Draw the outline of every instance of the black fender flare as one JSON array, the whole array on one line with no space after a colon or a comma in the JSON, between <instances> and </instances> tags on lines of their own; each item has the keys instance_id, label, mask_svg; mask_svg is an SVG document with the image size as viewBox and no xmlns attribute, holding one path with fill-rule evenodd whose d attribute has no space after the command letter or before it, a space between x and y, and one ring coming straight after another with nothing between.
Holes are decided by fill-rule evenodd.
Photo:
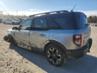
<instances>
[{"instance_id":1,"label":"black fender flare","mask_svg":"<svg viewBox=\"0 0 97 73\"><path fill-rule=\"evenodd\" d=\"M4 40L8 42L12 42L13 38L11 35L7 35L3 37Z\"/></svg>"},{"instance_id":2,"label":"black fender flare","mask_svg":"<svg viewBox=\"0 0 97 73\"><path fill-rule=\"evenodd\" d=\"M65 55L66 53L66 48L60 43L54 40L49 40L49 42L45 45L44 49L44 53L46 48L49 44L53 44L57 46L61 47L62 51L64 51Z\"/></svg>"}]
</instances>

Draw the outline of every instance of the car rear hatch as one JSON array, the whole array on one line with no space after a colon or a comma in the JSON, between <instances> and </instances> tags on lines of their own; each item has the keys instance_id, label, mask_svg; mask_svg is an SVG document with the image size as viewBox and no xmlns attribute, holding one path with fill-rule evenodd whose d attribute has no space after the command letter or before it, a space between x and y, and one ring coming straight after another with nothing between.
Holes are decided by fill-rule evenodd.
<instances>
[{"instance_id":1,"label":"car rear hatch","mask_svg":"<svg viewBox=\"0 0 97 73\"><path fill-rule=\"evenodd\" d=\"M89 38L90 38L91 28L89 26L86 15L80 12L75 12L74 11L73 16L75 19L74 23L76 24L76 28L79 30L79 34L81 34L82 38L82 45L80 46L82 46L86 45Z\"/></svg>"}]
</instances>

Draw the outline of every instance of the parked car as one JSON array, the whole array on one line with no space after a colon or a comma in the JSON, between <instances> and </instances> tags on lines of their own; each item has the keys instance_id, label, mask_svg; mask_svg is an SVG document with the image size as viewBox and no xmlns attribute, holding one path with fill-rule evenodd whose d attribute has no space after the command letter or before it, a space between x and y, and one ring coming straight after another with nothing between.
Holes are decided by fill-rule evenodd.
<instances>
[{"instance_id":1,"label":"parked car","mask_svg":"<svg viewBox=\"0 0 97 73\"><path fill-rule=\"evenodd\" d=\"M15 44L21 47L26 48L31 50L35 49L44 53L46 57L49 62L50 63L55 66L60 66L64 64L68 59L75 58L79 58L83 56L88 52L89 52L92 44L92 38L90 37L91 31L91 29L87 21L87 18L85 14L81 12L75 12L71 11L71 12L63 10L61 11L56 11L44 13L33 15L26 19L22 21L19 27L13 27L13 28L8 30L8 34L6 36L5 34L4 40L11 43L11 44Z\"/></svg>"},{"instance_id":2,"label":"parked car","mask_svg":"<svg viewBox=\"0 0 97 73\"><path fill-rule=\"evenodd\" d=\"M3 19L2 23L7 24L12 24L12 20L8 19L4 20Z\"/></svg>"}]
</instances>

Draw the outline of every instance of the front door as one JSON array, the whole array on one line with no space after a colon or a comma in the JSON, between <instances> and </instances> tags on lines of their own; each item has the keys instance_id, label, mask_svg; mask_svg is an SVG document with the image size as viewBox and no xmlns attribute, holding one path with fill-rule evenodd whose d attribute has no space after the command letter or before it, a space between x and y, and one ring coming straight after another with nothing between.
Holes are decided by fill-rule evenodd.
<instances>
[{"instance_id":1,"label":"front door","mask_svg":"<svg viewBox=\"0 0 97 73\"><path fill-rule=\"evenodd\" d=\"M29 47L30 46L29 42L30 42L29 36L30 38L30 32L29 28L30 28L32 24L32 20L31 19L27 19L25 20L21 23L21 27L20 30L16 30L15 32L15 36L17 44L22 47L25 48Z\"/></svg>"},{"instance_id":2,"label":"front door","mask_svg":"<svg viewBox=\"0 0 97 73\"><path fill-rule=\"evenodd\" d=\"M43 44L43 42L45 42L47 38L46 37L46 32L48 31L47 28L47 23L46 18L41 17L37 17L39 18L36 18L33 20L32 29L30 32L30 43L32 47L37 48L41 48Z\"/></svg>"}]
</instances>

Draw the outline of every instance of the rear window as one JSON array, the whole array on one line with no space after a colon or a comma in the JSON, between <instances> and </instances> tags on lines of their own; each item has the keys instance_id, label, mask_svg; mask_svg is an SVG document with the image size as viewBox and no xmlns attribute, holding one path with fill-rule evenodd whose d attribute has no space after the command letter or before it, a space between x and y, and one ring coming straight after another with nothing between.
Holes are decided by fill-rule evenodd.
<instances>
[{"instance_id":1,"label":"rear window","mask_svg":"<svg viewBox=\"0 0 97 73\"><path fill-rule=\"evenodd\" d=\"M58 29L78 29L86 27L87 23L87 19L85 15L81 13L77 13L73 12L72 13L62 14L53 15L49 17L50 23L49 22L49 27L53 29L53 28Z\"/></svg>"}]
</instances>

